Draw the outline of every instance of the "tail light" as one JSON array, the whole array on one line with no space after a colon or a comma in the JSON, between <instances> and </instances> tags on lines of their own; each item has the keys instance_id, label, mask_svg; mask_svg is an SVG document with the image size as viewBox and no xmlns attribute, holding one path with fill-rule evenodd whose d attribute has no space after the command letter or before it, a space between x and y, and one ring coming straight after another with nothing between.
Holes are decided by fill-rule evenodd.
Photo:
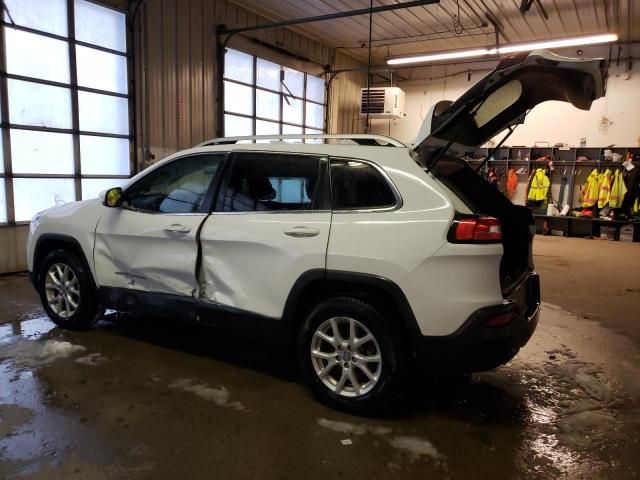
<instances>
[{"instance_id":1,"label":"tail light","mask_svg":"<svg viewBox=\"0 0 640 480\"><path fill-rule=\"evenodd\" d=\"M513 312L507 312L503 313L497 314L490 317L485 320L484 324L489 327L500 327L505 326L509 324L516 318L516 314Z\"/></svg>"},{"instance_id":2,"label":"tail light","mask_svg":"<svg viewBox=\"0 0 640 480\"><path fill-rule=\"evenodd\" d=\"M480 216L476 217L473 216L469 217L459 217L455 219L451 227L448 238L451 243L499 243L502 239L502 233L499 220L495 218L487 216Z\"/></svg>"}]
</instances>

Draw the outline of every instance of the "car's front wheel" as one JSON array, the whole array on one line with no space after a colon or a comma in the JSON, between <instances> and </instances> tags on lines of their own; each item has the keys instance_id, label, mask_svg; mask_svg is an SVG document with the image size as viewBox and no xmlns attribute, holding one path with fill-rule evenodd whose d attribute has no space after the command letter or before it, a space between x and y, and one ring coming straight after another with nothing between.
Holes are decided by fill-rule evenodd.
<instances>
[{"instance_id":1,"label":"car's front wheel","mask_svg":"<svg viewBox=\"0 0 640 480\"><path fill-rule=\"evenodd\" d=\"M399 335L375 308L355 298L340 297L325 300L312 311L303 323L298 336L298 356L305 379L319 399L330 406L358 414L374 413L387 406L397 395L404 371L405 363Z\"/></svg>"},{"instance_id":2,"label":"car's front wheel","mask_svg":"<svg viewBox=\"0 0 640 480\"><path fill-rule=\"evenodd\" d=\"M72 329L86 329L96 322L103 312L98 303L96 293L91 280L77 256L67 250L57 250L50 253L43 262L38 277L39 291L43 308L54 323L61 327Z\"/></svg>"}]
</instances>

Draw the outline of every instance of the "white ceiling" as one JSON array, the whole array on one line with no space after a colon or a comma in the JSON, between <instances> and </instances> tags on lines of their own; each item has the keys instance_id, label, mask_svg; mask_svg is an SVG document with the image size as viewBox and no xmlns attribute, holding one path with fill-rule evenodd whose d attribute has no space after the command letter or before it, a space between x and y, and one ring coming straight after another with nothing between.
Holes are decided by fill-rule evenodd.
<instances>
[{"instance_id":1,"label":"white ceiling","mask_svg":"<svg viewBox=\"0 0 640 480\"><path fill-rule=\"evenodd\" d=\"M487 19L487 14L496 19L503 28L499 43L513 43L552 38L610 32L617 33L622 41L640 40L640 0L540 0L549 17L545 19L535 3L524 16L519 11L520 0L442 0L438 4L378 13L373 18L374 62L382 62L385 57L389 56L491 45L495 44L495 31ZM293 19L370 7L369 0L243 0L239 5L274 20ZM367 15L306 24L293 27L299 32L335 47L349 47L348 52L366 63L367 51L361 45L368 40L369 19ZM458 35L454 30L454 17L458 12L459 5L460 17L464 30ZM374 0L374 5L402 3L406 0Z\"/></svg>"}]
</instances>

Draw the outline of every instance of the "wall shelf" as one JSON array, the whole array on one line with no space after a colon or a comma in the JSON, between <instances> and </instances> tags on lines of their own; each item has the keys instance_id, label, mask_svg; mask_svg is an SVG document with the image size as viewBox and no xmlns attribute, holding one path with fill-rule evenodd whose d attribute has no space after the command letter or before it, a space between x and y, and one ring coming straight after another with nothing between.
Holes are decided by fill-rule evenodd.
<instances>
[{"instance_id":1,"label":"wall shelf","mask_svg":"<svg viewBox=\"0 0 640 480\"><path fill-rule=\"evenodd\" d=\"M562 205L569 204L571 209L582 208L579 202L580 194L580 187L594 168L599 170L610 169L621 169L623 161L631 154L636 168L640 168L640 147L580 147L576 148L540 147L501 147L486 164L487 168L494 168L503 182L509 168L514 168L518 176L518 186L512 200L514 204L526 205L525 193L527 189L530 174L539 168L547 165L548 160L540 157L549 156L554 162L554 171L550 178L552 199L558 201L562 178L566 178L563 199L558 203ZM545 222L550 230L562 230L565 236L585 237L589 236L600 237L600 227L610 227L615 229L615 240L619 240L621 228L629 224L634 228L633 241L640 242L640 222L568 216L547 216L545 203L543 208L532 208L536 222L537 233L543 233ZM474 167L480 164L490 152L490 148L480 148L470 157L465 159ZM608 150L621 156L620 161L614 162L609 156ZM577 160L585 156L588 160Z\"/></svg>"}]
</instances>

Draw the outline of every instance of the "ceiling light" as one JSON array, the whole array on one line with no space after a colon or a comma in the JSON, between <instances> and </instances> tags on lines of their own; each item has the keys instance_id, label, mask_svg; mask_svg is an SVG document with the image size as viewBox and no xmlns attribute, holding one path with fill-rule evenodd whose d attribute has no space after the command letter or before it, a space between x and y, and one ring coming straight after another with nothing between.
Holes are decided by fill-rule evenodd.
<instances>
[{"instance_id":1,"label":"ceiling light","mask_svg":"<svg viewBox=\"0 0 640 480\"><path fill-rule=\"evenodd\" d=\"M503 46L498 48L499 53L503 54L507 53L524 52L539 49L548 49L570 47L614 42L618 40L618 36L615 34L601 34L603 35L598 35L583 37L578 37L562 39L543 41L521 44Z\"/></svg>"},{"instance_id":2,"label":"ceiling light","mask_svg":"<svg viewBox=\"0 0 640 480\"><path fill-rule=\"evenodd\" d=\"M388 59L386 64L393 65L398 65L464 58L479 57L490 55L523 52L539 49L549 49L598 44L614 42L618 40L617 34L602 34L598 35L549 40L545 40L537 42L518 44L501 46L497 48L483 48L468 50L462 50L441 52L429 54L400 57Z\"/></svg>"},{"instance_id":3,"label":"ceiling light","mask_svg":"<svg viewBox=\"0 0 640 480\"><path fill-rule=\"evenodd\" d=\"M452 51L416 56L403 57L388 59L386 64L395 65L411 63L443 60L464 58L481 56L489 54L489 50L485 48L480 49Z\"/></svg>"}]
</instances>

